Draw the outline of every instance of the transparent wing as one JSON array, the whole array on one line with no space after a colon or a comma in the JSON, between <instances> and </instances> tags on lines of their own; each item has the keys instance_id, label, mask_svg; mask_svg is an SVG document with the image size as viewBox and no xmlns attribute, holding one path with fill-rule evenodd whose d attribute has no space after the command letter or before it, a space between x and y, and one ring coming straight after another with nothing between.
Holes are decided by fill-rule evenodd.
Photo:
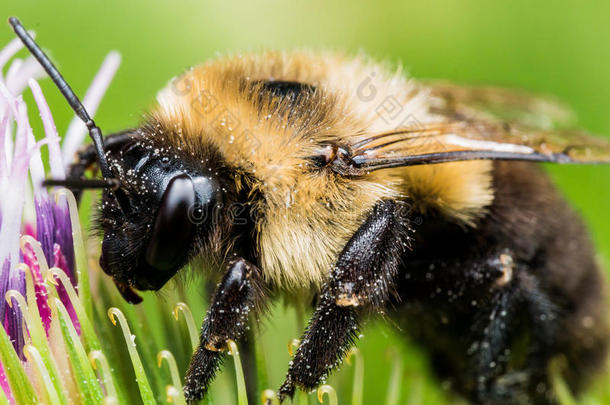
<instances>
[{"instance_id":1,"label":"transparent wing","mask_svg":"<svg viewBox=\"0 0 610 405\"><path fill-rule=\"evenodd\" d=\"M549 130L573 127L576 121L574 112L560 101L553 97L530 93L519 90L495 87L471 86L462 86L446 82L429 82L426 87L430 90L432 105L431 112L456 120L477 118L475 119L494 120L508 122L542 130Z\"/></svg>"},{"instance_id":2,"label":"transparent wing","mask_svg":"<svg viewBox=\"0 0 610 405\"><path fill-rule=\"evenodd\" d=\"M467 160L517 160L562 163L610 163L610 139L592 136L582 131L563 129L573 121L573 114L567 109L554 101L511 90L488 88L468 88L447 84L431 86L432 105L431 111L440 117L438 123L424 124L418 123L409 127L358 138L349 148L352 162L356 169L369 171L383 168Z\"/></svg>"},{"instance_id":3,"label":"transparent wing","mask_svg":"<svg viewBox=\"0 0 610 405\"><path fill-rule=\"evenodd\" d=\"M356 143L351 148L351 158L358 169L372 170L393 167L468 160L515 160L562 163L610 163L610 144L607 140L576 131L555 131L523 130L514 126L497 123L473 122L462 122L458 121L440 124L423 125L415 129L399 130L371 136Z\"/></svg>"}]
</instances>

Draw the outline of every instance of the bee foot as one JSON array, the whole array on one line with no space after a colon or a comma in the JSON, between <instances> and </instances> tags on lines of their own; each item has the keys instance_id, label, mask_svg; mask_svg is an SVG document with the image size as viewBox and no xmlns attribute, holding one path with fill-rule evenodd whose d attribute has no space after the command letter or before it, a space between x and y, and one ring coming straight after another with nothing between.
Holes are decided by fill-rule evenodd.
<instances>
[{"instance_id":1,"label":"bee foot","mask_svg":"<svg viewBox=\"0 0 610 405\"><path fill-rule=\"evenodd\" d=\"M290 377L288 377L284 383L282 385L278 391L277 395L281 403L288 398L292 399L295 393L295 387Z\"/></svg>"},{"instance_id":2,"label":"bee foot","mask_svg":"<svg viewBox=\"0 0 610 405\"><path fill-rule=\"evenodd\" d=\"M188 402L202 400L206 393L210 383L213 379L220 365L221 353L217 351L210 351L203 347L199 346L192 358L185 378L184 391L185 397Z\"/></svg>"}]
</instances>

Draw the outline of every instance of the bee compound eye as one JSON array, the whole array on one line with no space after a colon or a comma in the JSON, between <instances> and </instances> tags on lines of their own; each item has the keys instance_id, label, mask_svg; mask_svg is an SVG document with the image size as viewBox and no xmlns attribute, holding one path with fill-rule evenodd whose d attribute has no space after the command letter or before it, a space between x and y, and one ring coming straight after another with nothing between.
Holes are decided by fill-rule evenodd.
<instances>
[{"instance_id":1,"label":"bee compound eye","mask_svg":"<svg viewBox=\"0 0 610 405\"><path fill-rule=\"evenodd\" d=\"M196 226L188 214L196 202L196 195L193 183L190 177L184 174L180 174L171 179L164 193L154 221L149 243L145 253L145 259L148 265L155 269L163 271L169 271L183 264L188 253Z\"/></svg>"}]
</instances>

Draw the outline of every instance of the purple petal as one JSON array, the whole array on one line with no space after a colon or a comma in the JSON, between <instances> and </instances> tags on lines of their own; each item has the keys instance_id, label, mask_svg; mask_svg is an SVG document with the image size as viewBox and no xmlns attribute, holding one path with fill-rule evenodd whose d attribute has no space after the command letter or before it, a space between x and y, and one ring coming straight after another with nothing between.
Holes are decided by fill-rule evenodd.
<instances>
[{"instance_id":1,"label":"purple petal","mask_svg":"<svg viewBox=\"0 0 610 405\"><path fill-rule=\"evenodd\" d=\"M11 172L5 189L1 191L6 198L1 199L2 221L0 228L0 259L2 266L0 277L0 298L3 303L0 307L0 317L18 353L22 355L23 338L22 321L22 314L16 307L11 310L7 310L8 304L5 304L4 297L8 289L15 289L20 292L24 293L25 287L25 279L23 273L19 271L17 266L21 259L19 244L19 240L24 202L28 165L30 156L27 149L27 136L28 126L26 109L21 97L13 98L4 85L0 81L0 92L4 99L11 108L14 117L17 122L17 132L14 158L11 165Z\"/></svg>"},{"instance_id":2,"label":"purple petal","mask_svg":"<svg viewBox=\"0 0 610 405\"><path fill-rule=\"evenodd\" d=\"M36 225L36 238L41 244L43 252L48 263L54 263L55 259L56 249L55 245L60 246L62 254L63 260L61 268L68 276L73 284L76 285L75 261L71 225L68 208L62 204L57 204L47 195L41 195L35 197Z\"/></svg>"},{"instance_id":3,"label":"purple petal","mask_svg":"<svg viewBox=\"0 0 610 405\"><path fill-rule=\"evenodd\" d=\"M10 69L6 76L6 80L5 82L12 94L21 94L27 85L28 79L31 78L40 78L45 76L45 72L40 64L33 56L30 56L24 60L16 59ZM13 66L18 63L15 69Z\"/></svg>"},{"instance_id":4,"label":"purple petal","mask_svg":"<svg viewBox=\"0 0 610 405\"><path fill-rule=\"evenodd\" d=\"M48 263L53 263L53 248L55 241L55 218L53 210L54 203L51 202L49 196L38 196L35 200L36 222L36 239L40 242L43 252Z\"/></svg>"},{"instance_id":5,"label":"purple petal","mask_svg":"<svg viewBox=\"0 0 610 405\"><path fill-rule=\"evenodd\" d=\"M0 272L0 291L3 295L4 299L4 294L8 291L10 267L10 262L7 258L3 262ZM8 305L3 298L0 302L0 320L2 320L2 325L6 328L7 324L6 320L6 316Z\"/></svg>"},{"instance_id":6,"label":"purple petal","mask_svg":"<svg viewBox=\"0 0 610 405\"><path fill-rule=\"evenodd\" d=\"M23 315L19 306L14 305L11 309L5 299L3 301L2 309L4 313L3 316L5 329L12 342L16 352L20 358L24 359L23 348L25 343L23 333ZM11 268L10 261L6 260L4 263L2 270L2 274L8 274L7 287L4 293L9 290L16 290L25 296L25 278L19 270L13 272L17 274L11 274Z\"/></svg>"},{"instance_id":7,"label":"purple petal","mask_svg":"<svg viewBox=\"0 0 610 405\"><path fill-rule=\"evenodd\" d=\"M36 300L39 312L43 325L48 337L49 330L51 323L51 315L52 315L50 307L48 303L48 294L40 269L38 260L37 260L33 250L29 244L26 244L23 255L24 257L24 262L29 266L32 271ZM26 230L26 232L33 236L31 232Z\"/></svg>"},{"instance_id":8,"label":"purple petal","mask_svg":"<svg viewBox=\"0 0 610 405\"><path fill-rule=\"evenodd\" d=\"M15 38L8 43L5 47L0 50L0 79L2 79L2 70L4 69L4 65L23 47L23 43L19 38ZM36 33L32 31L28 31L28 32L32 38L36 38Z\"/></svg>"},{"instance_id":9,"label":"purple petal","mask_svg":"<svg viewBox=\"0 0 610 405\"><path fill-rule=\"evenodd\" d=\"M45 131L46 138L52 140L48 142L49 154L49 161L52 177L56 179L64 179L65 175L58 135L54 121L47 102L37 81L32 78L28 82L34 98L37 104Z\"/></svg>"},{"instance_id":10,"label":"purple petal","mask_svg":"<svg viewBox=\"0 0 610 405\"><path fill-rule=\"evenodd\" d=\"M60 299L66 308L77 332L80 334L80 324L78 318L67 293L62 283L57 287L58 294ZM57 243L54 247L54 267L58 267L67 273L66 269L67 265L66 259L62 253L61 247Z\"/></svg>"},{"instance_id":11,"label":"purple petal","mask_svg":"<svg viewBox=\"0 0 610 405\"><path fill-rule=\"evenodd\" d=\"M45 194L46 196L46 190L42 187L42 183L44 179L45 175L44 167L39 147L38 147L34 136L30 128L28 131L28 148L31 152L30 164L29 169L34 191L36 195ZM29 121L28 124L29 127Z\"/></svg>"},{"instance_id":12,"label":"purple petal","mask_svg":"<svg viewBox=\"0 0 610 405\"><path fill-rule=\"evenodd\" d=\"M0 50L0 75L7 61L11 59L23 46L22 42L19 38L15 38L9 42L5 47ZM35 34L33 32L29 32L31 36L33 34L32 38L35 38Z\"/></svg>"},{"instance_id":13,"label":"purple petal","mask_svg":"<svg viewBox=\"0 0 610 405\"><path fill-rule=\"evenodd\" d=\"M77 276L75 268L74 243L73 241L71 224L68 207L55 204L53 207L55 226L55 243L61 247L61 251L65 261L65 267L61 267L70 279L73 285L77 285Z\"/></svg>"}]
</instances>

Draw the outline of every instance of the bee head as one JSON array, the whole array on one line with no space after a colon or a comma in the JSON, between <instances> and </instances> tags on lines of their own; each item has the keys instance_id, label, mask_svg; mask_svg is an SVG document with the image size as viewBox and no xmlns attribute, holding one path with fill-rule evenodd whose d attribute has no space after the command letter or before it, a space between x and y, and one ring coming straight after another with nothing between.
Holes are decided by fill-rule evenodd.
<instances>
[{"instance_id":1,"label":"bee head","mask_svg":"<svg viewBox=\"0 0 610 405\"><path fill-rule=\"evenodd\" d=\"M103 234L100 264L103 270L114 279L127 301L138 301L131 287L141 290L158 290L171 278L217 234L219 209L224 198L224 181L219 178L223 173L212 163L203 166L200 161L195 164L174 151L157 146L142 139L143 130L135 130L132 138L119 149L106 154L113 174L120 184L119 190L124 196L123 202L116 198L116 191L106 189L103 194L98 225ZM210 163L216 159L207 159Z\"/></svg>"}]
</instances>

